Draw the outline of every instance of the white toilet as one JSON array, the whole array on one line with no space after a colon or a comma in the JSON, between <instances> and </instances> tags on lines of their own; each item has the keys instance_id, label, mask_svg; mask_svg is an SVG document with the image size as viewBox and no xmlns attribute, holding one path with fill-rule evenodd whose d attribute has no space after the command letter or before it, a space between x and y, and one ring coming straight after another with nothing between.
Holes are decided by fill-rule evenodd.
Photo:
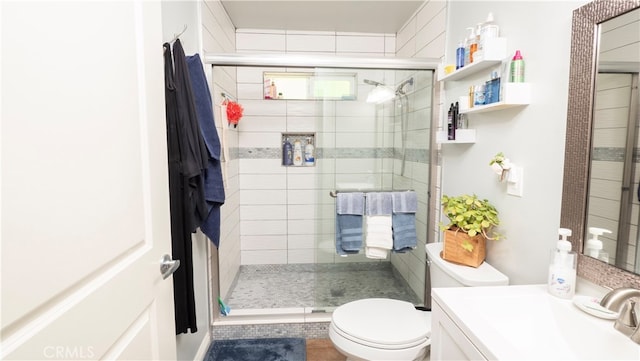
<instances>
[{"instance_id":1,"label":"white toilet","mask_svg":"<svg viewBox=\"0 0 640 361\"><path fill-rule=\"evenodd\" d=\"M348 361L411 361L423 359L430 345L431 325L431 312L416 310L413 304L405 301L380 298L372 298L350 302L336 308L333 312L328 334L336 349L347 357ZM432 288L441 287L483 286L508 285L508 277L501 273L486 262L476 268L458 265L443 260L440 256L443 243L430 243L426 247Z\"/></svg>"}]
</instances>

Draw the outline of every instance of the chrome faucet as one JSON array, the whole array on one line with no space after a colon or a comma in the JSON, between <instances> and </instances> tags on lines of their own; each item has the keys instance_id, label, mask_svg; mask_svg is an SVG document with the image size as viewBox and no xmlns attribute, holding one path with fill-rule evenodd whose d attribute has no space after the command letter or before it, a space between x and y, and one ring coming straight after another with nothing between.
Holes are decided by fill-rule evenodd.
<instances>
[{"instance_id":1,"label":"chrome faucet","mask_svg":"<svg viewBox=\"0 0 640 361\"><path fill-rule=\"evenodd\" d=\"M601 306L605 307L615 312L619 312L619 315L614 324L615 329L630 337L633 342L640 344L640 290L632 288L625 287L612 290L601 300Z\"/></svg>"}]
</instances>

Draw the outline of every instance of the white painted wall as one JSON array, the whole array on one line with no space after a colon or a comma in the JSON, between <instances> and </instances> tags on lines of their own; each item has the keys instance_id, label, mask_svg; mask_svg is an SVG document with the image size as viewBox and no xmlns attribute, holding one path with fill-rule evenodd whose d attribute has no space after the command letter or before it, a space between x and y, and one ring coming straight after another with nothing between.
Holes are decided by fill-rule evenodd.
<instances>
[{"instance_id":1,"label":"white painted wall","mask_svg":"<svg viewBox=\"0 0 640 361\"><path fill-rule=\"evenodd\" d=\"M499 25L501 35L507 38L508 55L521 49L526 65L526 79L533 87L532 103L526 107L476 115L470 119L470 127L477 129L477 142L472 145L444 144L442 151L442 193L450 195L473 193L492 201L499 211L502 223L500 229L507 239L488 243L488 262L509 276L511 284L544 283L547 277L549 250L555 247L560 218L568 89L572 11L586 1L495 1L451 1L449 5L446 63L455 63L454 52L457 44L466 34L466 28L484 20L490 10ZM502 152L516 164L524 168L524 194L522 198L506 194L506 183L500 183L487 164L497 152ZM447 83L445 105L467 92L469 83ZM470 77L471 81L485 81L487 74Z\"/></svg>"}]
</instances>

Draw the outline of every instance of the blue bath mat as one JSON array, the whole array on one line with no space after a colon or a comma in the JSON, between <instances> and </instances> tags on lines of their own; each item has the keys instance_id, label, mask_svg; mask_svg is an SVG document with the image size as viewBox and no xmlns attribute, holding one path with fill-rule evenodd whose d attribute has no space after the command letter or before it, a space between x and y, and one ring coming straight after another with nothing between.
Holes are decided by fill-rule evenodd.
<instances>
[{"instance_id":1,"label":"blue bath mat","mask_svg":"<svg viewBox=\"0 0 640 361\"><path fill-rule=\"evenodd\" d=\"M247 339L221 340L213 341L208 351L204 361L306 361L306 343L304 338L267 338L265 339Z\"/></svg>"}]
</instances>

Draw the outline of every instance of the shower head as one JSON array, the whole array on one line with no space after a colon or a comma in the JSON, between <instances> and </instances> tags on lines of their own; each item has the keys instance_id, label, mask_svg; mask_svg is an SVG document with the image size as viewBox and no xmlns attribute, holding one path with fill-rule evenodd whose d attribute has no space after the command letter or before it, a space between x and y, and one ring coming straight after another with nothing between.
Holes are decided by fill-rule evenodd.
<instances>
[{"instance_id":1,"label":"shower head","mask_svg":"<svg viewBox=\"0 0 640 361\"><path fill-rule=\"evenodd\" d=\"M382 85L386 85L380 82L374 81L375 80L363 79L364 83L375 86Z\"/></svg>"},{"instance_id":2,"label":"shower head","mask_svg":"<svg viewBox=\"0 0 640 361\"><path fill-rule=\"evenodd\" d=\"M364 79L364 83L375 86L369 93L366 101L369 103L381 103L392 99L397 95L391 87L387 86L383 83L367 79Z\"/></svg>"},{"instance_id":3,"label":"shower head","mask_svg":"<svg viewBox=\"0 0 640 361\"><path fill-rule=\"evenodd\" d=\"M406 94L403 88L408 84L409 85L413 85L414 81L413 77L410 78L405 80L398 85L396 89L396 94L400 94L402 95Z\"/></svg>"}]
</instances>

